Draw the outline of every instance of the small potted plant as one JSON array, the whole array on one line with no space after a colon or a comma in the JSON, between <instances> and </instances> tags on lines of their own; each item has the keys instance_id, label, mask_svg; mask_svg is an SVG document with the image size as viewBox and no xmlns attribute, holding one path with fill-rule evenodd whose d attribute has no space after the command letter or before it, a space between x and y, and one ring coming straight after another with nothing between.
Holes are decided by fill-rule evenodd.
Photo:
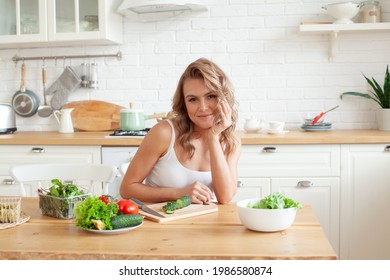
<instances>
[{"instance_id":1,"label":"small potted plant","mask_svg":"<svg viewBox=\"0 0 390 280\"><path fill-rule=\"evenodd\" d=\"M383 130L390 131L390 76L388 67L387 65L384 81L383 87L382 88L374 78L370 79L363 74L364 77L372 89L369 93L353 92L345 92L340 95L341 99L346 95L358 96L361 97L373 100L380 105L381 109L378 110L376 114L378 123L379 130Z\"/></svg>"}]
</instances>

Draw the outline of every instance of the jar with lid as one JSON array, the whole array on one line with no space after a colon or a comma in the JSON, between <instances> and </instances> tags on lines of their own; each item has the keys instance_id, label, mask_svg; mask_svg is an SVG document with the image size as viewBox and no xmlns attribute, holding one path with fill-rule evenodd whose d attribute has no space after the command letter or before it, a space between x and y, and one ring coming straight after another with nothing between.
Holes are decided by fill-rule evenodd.
<instances>
[{"instance_id":1,"label":"jar with lid","mask_svg":"<svg viewBox=\"0 0 390 280\"><path fill-rule=\"evenodd\" d=\"M381 9L380 2L378 1L365 1L361 3L361 7L359 12L360 22L363 23L376 23L381 22Z\"/></svg>"}]
</instances>

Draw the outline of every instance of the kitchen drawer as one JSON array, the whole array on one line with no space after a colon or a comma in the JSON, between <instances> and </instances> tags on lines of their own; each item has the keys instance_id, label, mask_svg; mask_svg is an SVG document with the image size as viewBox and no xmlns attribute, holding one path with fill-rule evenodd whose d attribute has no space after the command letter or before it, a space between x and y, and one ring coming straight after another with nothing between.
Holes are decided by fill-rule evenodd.
<instances>
[{"instance_id":1,"label":"kitchen drawer","mask_svg":"<svg viewBox=\"0 0 390 280\"><path fill-rule=\"evenodd\" d=\"M1 179L0 184L0 195L4 195L15 190L19 190L19 184L8 184L13 180L9 174L9 169L15 165L41 163L92 163L101 164L101 150L100 146L67 146L45 145L47 146L39 145L0 145L0 173ZM27 194L29 196L35 196L36 192L35 188L26 186Z\"/></svg>"},{"instance_id":2,"label":"kitchen drawer","mask_svg":"<svg viewBox=\"0 0 390 280\"><path fill-rule=\"evenodd\" d=\"M270 183L270 179L268 178L239 178L238 185L238 189L236 194L233 199L235 202L246 199L263 197L270 194L271 185Z\"/></svg>"},{"instance_id":3,"label":"kitchen drawer","mask_svg":"<svg viewBox=\"0 0 390 280\"><path fill-rule=\"evenodd\" d=\"M238 177L273 177L310 176L339 176L340 172L340 145L243 145L238 166Z\"/></svg>"}]
</instances>

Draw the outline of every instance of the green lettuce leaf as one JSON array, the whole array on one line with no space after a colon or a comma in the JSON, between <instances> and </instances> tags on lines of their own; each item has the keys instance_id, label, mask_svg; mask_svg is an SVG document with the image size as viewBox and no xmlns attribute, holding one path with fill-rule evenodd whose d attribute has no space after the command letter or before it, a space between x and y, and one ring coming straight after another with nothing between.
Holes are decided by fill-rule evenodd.
<instances>
[{"instance_id":1,"label":"green lettuce leaf","mask_svg":"<svg viewBox=\"0 0 390 280\"><path fill-rule=\"evenodd\" d=\"M85 199L85 200L77 203L74 209L74 211L76 226L81 227L87 229L96 229L92 221L93 220L100 220L106 225L105 229L112 229L111 222L111 217L115 216L118 212L118 206L116 203L112 203L106 204L96 196L92 196Z\"/></svg>"},{"instance_id":2,"label":"green lettuce leaf","mask_svg":"<svg viewBox=\"0 0 390 280\"><path fill-rule=\"evenodd\" d=\"M297 202L290 198L285 197L282 193L278 192L275 192L270 195L265 197L256 203L252 205L250 204L247 205L248 208L265 209L275 209L294 208L302 208L302 205L298 202Z\"/></svg>"}]
</instances>

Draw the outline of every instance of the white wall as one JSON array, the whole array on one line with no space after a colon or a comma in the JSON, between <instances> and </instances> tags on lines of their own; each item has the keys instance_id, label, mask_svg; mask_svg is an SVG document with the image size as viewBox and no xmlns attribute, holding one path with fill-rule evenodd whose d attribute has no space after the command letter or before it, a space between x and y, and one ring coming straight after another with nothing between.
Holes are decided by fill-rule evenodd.
<instances>
[{"instance_id":1,"label":"white wall","mask_svg":"<svg viewBox=\"0 0 390 280\"><path fill-rule=\"evenodd\" d=\"M109 46L58 48L0 49L0 102L9 103L20 85L20 62L16 68L11 59L14 55L25 56L63 55L116 53L120 48L124 58L119 61L114 58L96 59L99 65L99 89L95 90L80 88L69 96L69 100L98 99L126 106L130 100L142 102L146 113L169 111L171 98L180 75L188 64L199 57L207 57L219 64L229 75L235 87L239 104L240 120L240 129L245 118L251 116L268 120L275 119L285 120L289 129L298 129L303 112L319 112L339 104L340 108L329 114L326 120L333 123L335 129L359 129L376 128L375 111L378 107L373 101L352 97L340 100L339 96L341 92L353 90L368 91L367 85L362 75L373 76L382 84L386 66L390 61L390 31L340 34L336 47L336 54L333 62L328 62L328 36L300 33L299 24L303 21L330 21L321 7L326 4L340 1L306 0L207 0L208 12L180 16L170 20L148 23L134 22L124 17L124 44L120 46ZM17 117L18 130L54 130L58 127L54 118L41 118L36 115L30 118ZM27 73L27 88L36 92L42 100L41 70L42 61L26 61ZM78 67L84 60L58 61L56 65L54 61L46 61L49 86L62 73L64 64ZM390 21L390 0L381 0L383 21Z\"/></svg>"}]
</instances>

